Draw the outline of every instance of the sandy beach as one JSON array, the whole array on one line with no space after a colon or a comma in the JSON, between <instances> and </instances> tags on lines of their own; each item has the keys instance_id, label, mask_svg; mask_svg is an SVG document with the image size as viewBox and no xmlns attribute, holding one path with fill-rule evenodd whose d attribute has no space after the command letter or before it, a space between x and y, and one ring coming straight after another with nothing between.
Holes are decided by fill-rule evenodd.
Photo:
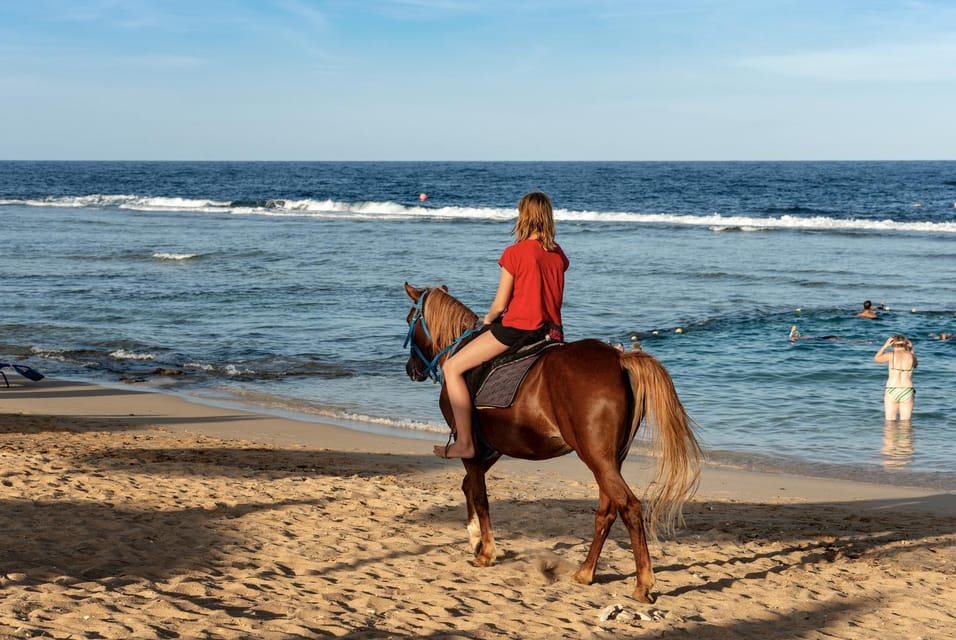
<instances>
[{"instance_id":1,"label":"sandy beach","mask_svg":"<svg viewBox=\"0 0 956 640\"><path fill-rule=\"evenodd\" d=\"M587 470L572 457L546 462L501 461L489 474L491 505L500 554L496 566L478 569L470 564L459 463L433 458L427 440L384 436L320 424L189 402L175 396L54 380L31 383L11 378L11 388L0 388L0 476L3 488L3 529L0 574L0 638L588 638L947 638L956 635L953 595L956 584L956 495L932 490L705 468L699 493L685 510L687 527L651 546L659 599L651 606L631 600L634 564L625 528L616 522L603 554L594 585L584 586L569 580L590 543L596 488ZM652 462L635 456L625 466L628 478L637 491Z\"/></svg>"}]
</instances>

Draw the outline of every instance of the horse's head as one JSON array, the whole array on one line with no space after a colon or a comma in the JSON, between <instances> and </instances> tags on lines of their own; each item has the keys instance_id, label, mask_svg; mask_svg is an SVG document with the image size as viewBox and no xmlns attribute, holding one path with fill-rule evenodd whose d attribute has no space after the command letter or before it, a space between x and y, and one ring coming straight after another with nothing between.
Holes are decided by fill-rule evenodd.
<instances>
[{"instance_id":1,"label":"horse's head","mask_svg":"<svg viewBox=\"0 0 956 640\"><path fill-rule=\"evenodd\" d=\"M425 317L424 310L427 294L432 290L428 289L418 289L405 282L404 287L413 304L407 315L406 321L409 327L404 346L410 348L410 354L406 364L406 372L411 379L418 382L423 381L430 376L434 377L433 371L434 367L430 365L433 360L435 351L433 341Z\"/></svg>"},{"instance_id":2,"label":"horse's head","mask_svg":"<svg viewBox=\"0 0 956 640\"><path fill-rule=\"evenodd\" d=\"M406 320L409 327L404 346L410 348L410 354L406 366L406 372L413 381L422 381L430 377L436 382L441 382L440 364L459 344L464 337L475 331L477 316L464 305L448 294L446 286L420 289L413 287L406 282L405 290L413 303Z\"/></svg>"}]
</instances>

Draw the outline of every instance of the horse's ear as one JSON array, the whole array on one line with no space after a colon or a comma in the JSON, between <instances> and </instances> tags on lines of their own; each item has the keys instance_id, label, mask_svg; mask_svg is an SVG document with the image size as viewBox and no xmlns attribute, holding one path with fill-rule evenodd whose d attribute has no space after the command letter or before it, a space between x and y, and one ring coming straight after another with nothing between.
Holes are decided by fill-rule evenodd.
<instances>
[{"instance_id":1,"label":"horse's ear","mask_svg":"<svg viewBox=\"0 0 956 640\"><path fill-rule=\"evenodd\" d=\"M441 285L440 287L443 291L447 293L448 292L448 288L447 285Z\"/></svg>"},{"instance_id":2,"label":"horse's ear","mask_svg":"<svg viewBox=\"0 0 956 640\"><path fill-rule=\"evenodd\" d=\"M405 282L404 287L407 294L412 300L412 301L417 303L422 293L422 290L417 289L412 286L407 282Z\"/></svg>"}]
</instances>

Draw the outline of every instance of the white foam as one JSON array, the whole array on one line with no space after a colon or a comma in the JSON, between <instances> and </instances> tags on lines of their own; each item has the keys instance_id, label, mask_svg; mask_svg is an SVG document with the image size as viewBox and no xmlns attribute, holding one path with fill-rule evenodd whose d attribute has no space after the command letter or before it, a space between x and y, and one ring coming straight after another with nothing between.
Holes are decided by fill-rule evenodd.
<instances>
[{"instance_id":1,"label":"white foam","mask_svg":"<svg viewBox=\"0 0 956 640\"><path fill-rule=\"evenodd\" d=\"M110 357L120 360L131 360L146 361L155 360L155 355L148 353L139 353L128 351L121 348L110 353Z\"/></svg>"},{"instance_id":2,"label":"white foam","mask_svg":"<svg viewBox=\"0 0 956 640\"><path fill-rule=\"evenodd\" d=\"M29 199L17 202L12 202L36 207L67 208L102 207L109 207L120 206L131 199L135 199L135 196L125 195L112 195L95 194L86 196L52 196L40 199Z\"/></svg>"},{"instance_id":3,"label":"white foam","mask_svg":"<svg viewBox=\"0 0 956 640\"><path fill-rule=\"evenodd\" d=\"M234 376L251 375L256 372L252 370L247 368L242 368L237 366L233 364L227 364L223 369L223 373L228 376Z\"/></svg>"},{"instance_id":4,"label":"white foam","mask_svg":"<svg viewBox=\"0 0 956 640\"><path fill-rule=\"evenodd\" d=\"M188 260L199 256L201 254L189 253L170 253L159 252L151 254L154 259L177 261Z\"/></svg>"},{"instance_id":5,"label":"white foam","mask_svg":"<svg viewBox=\"0 0 956 640\"><path fill-rule=\"evenodd\" d=\"M205 363L195 363L192 362L183 364L183 368L189 368L196 369L204 371L212 371L216 368L213 365Z\"/></svg>"},{"instance_id":6,"label":"white foam","mask_svg":"<svg viewBox=\"0 0 956 640\"><path fill-rule=\"evenodd\" d=\"M48 349L34 346L29 349L34 354L45 359L59 362L75 364L82 367L96 367L98 363L91 360L76 360L68 359L66 354L71 352L67 350L55 349Z\"/></svg>"},{"instance_id":7,"label":"white foam","mask_svg":"<svg viewBox=\"0 0 956 640\"><path fill-rule=\"evenodd\" d=\"M200 211L204 212L219 211L229 208L230 202L220 201L174 197L147 197L145 198L132 198L117 205L119 208L146 211Z\"/></svg>"},{"instance_id":8,"label":"white foam","mask_svg":"<svg viewBox=\"0 0 956 640\"><path fill-rule=\"evenodd\" d=\"M31 200L0 199L0 205L16 204L45 207L113 207L126 210L145 211L165 211L294 217L371 219L432 219L440 221L461 219L501 221L514 219L517 215L514 208L444 206L430 207L387 201L364 201L354 202L308 199L291 200L275 199L256 206L241 205L226 201L172 197L147 197L95 194L87 196L62 196ZM840 219L823 216L805 217L786 215L775 217L760 217L725 215L718 212L706 215L556 209L555 217L558 221L605 222L707 227L714 231L758 231L776 229L794 229L899 232L956 233L956 222L938 222L924 221L902 222L892 220Z\"/></svg>"}]
</instances>

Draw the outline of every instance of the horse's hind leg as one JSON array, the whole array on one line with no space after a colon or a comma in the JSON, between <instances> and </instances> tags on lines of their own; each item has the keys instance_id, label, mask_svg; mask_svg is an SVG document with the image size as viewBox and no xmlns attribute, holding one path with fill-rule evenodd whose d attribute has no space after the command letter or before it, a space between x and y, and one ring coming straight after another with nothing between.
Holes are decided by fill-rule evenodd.
<instances>
[{"instance_id":1,"label":"horse's hind leg","mask_svg":"<svg viewBox=\"0 0 956 640\"><path fill-rule=\"evenodd\" d=\"M488 470L498 459L497 456L485 461L463 460L466 473L462 483L462 490L466 498L467 514L467 526L471 547L475 557L473 562L477 566L490 566L496 558L496 548L491 524L485 477Z\"/></svg>"},{"instance_id":2,"label":"horse's hind leg","mask_svg":"<svg viewBox=\"0 0 956 640\"><path fill-rule=\"evenodd\" d=\"M611 527L616 519L616 512L609 498L604 492L600 491L598 506L595 513L595 533L587 557L573 577L576 582L583 584L591 584L596 570L597 562L607 538Z\"/></svg>"},{"instance_id":3,"label":"horse's hind leg","mask_svg":"<svg viewBox=\"0 0 956 640\"><path fill-rule=\"evenodd\" d=\"M632 596L640 602L652 603L655 599L651 592L654 585L654 577L645 535L640 501L633 493L617 469L594 473L601 492L601 497L596 518L596 523L600 521L602 508L619 513L629 533L636 566L636 585ZM598 531L587 559L578 573L585 572L591 562L596 565L598 555L608 532L604 530L602 539L598 540L602 532ZM608 522L608 529L613 519ZM594 567L591 565L592 577Z\"/></svg>"}]
</instances>

